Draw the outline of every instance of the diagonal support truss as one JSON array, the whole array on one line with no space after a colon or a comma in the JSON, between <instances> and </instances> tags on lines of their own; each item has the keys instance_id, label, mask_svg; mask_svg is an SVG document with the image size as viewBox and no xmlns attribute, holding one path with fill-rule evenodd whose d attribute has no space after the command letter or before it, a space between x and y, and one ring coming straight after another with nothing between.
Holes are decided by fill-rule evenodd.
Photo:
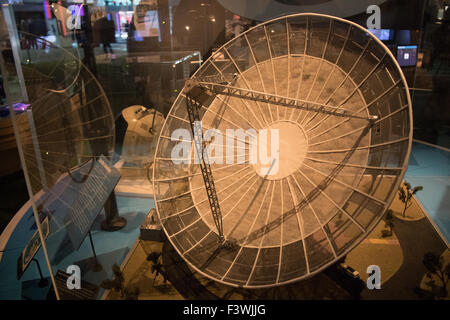
<instances>
[{"instance_id":1,"label":"diagonal support truss","mask_svg":"<svg viewBox=\"0 0 450 320\"><path fill-rule=\"evenodd\" d=\"M222 83L210 82L210 78L189 79L186 83L187 88L201 87L206 89L215 94L220 94L266 103L302 109L315 112L319 112L336 116L362 119L370 121L379 118L375 115L365 116L358 116L340 107L336 107L311 101L296 99L258 91L230 86L228 81L224 78Z\"/></svg>"},{"instance_id":2,"label":"diagonal support truss","mask_svg":"<svg viewBox=\"0 0 450 320\"><path fill-rule=\"evenodd\" d=\"M218 232L219 242L222 246L225 242L225 239L223 233L222 215L210 165L209 159L205 149L206 145L203 139L203 136L199 111L200 105L189 93L186 96L186 104L195 147L200 163L200 167L212 214Z\"/></svg>"}]
</instances>

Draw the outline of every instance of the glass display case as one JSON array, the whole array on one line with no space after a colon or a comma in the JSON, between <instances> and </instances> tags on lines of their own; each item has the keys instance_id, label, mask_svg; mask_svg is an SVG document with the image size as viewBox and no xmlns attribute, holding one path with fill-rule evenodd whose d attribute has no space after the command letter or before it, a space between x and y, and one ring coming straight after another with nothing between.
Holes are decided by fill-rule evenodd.
<instances>
[{"instance_id":1,"label":"glass display case","mask_svg":"<svg viewBox=\"0 0 450 320\"><path fill-rule=\"evenodd\" d=\"M449 81L450 77L449 8L445 1L368 1L208 0L43 0L2 1L0 21L0 56L1 72L0 105L0 178L22 171L24 176L14 178L27 187L29 202L18 202L0 237L0 299L103 299L110 293L105 281L114 277L114 265L124 266L139 244L140 225L152 225L151 237L175 246L171 250L183 256L192 270L226 285L254 288L304 280L347 255L380 222L404 176L424 185L438 195L441 206L429 205L433 222L448 241L448 182L448 174L421 173L422 181L411 171L408 177L407 164L420 165L426 152L411 143L413 138L440 150L438 154L446 159L450 141ZM194 134L193 120L197 115L209 129L248 129L302 123L301 133L287 130L286 139L311 153L293 152L292 162L301 160L311 165L301 174L294 170L259 186L260 174L252 177L225 165L208 167L172 164L172 148L184 138L171 136L179 128ZM284 227L273 227L266 238L249 240L241 251L214 252L217 217L211 214L224 198L229 202L223 205L227 214L236 208L254 217L268 207L266 226L278 212L292 211ZM236 226L225 225L225 231L247 237L265 228L261 219L240 226L241 218L230 214ZM189 93L185 84L190 78L202 83L197 101L199 114L189 114ZM339 180L330 194L316 177L317 170ZM83 290L76 293L66 286L75 269L80 272ZM303 203L304 221L291 214L311 192L313 198ZM370 22L378 19L367 6L376 5L382 12L379 27ZM219 201L214 202L214 195L208 175L215 175ZM355 120L333 121L350 113L360 116ZM15 194L5 185L4 197L15 201ZM292 110L302 103L312 105L303 113ZM370 133L357 131L368 121ZM211 256L223 259L205 267ZM309 112L320 110L328 113L310 117ZM346 158L342 152L348 149L357 150ZM430 195L422 202L431 204L436 200ZM189 158L194 156L196 148L190 144ZM308 143L307 135L316 132ZM332 165L340 166L336 174ZM341 107L348 113L338 114ZM340 151L329 155L328 150Z\"/></svg>"}]
</instances>

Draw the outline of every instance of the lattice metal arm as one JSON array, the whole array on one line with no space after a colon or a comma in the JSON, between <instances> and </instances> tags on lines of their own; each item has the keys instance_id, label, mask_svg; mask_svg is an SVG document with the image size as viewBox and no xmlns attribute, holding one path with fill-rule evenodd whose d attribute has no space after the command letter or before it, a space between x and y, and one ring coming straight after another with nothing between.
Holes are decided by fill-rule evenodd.
<instances>
[{"instance_id":1,"label":"lattice metal arm","mask_svg":"<svg viewBox=\"0 0 450 320\"><path fill-rule=\"evenodd\" d=\"M187 95L186 104L195 147L198 157L200 160L200 167L212 214L218 232L219 242L221 244L225 244L225 239L223 233L222 215L216 190L212 173L208 156L205 150L206 145L203 138L202 128L200 122L199 108L200 106L198 102L188 93Z\"/></svg>"},{"instance_id":2,"label":"lattice metal arm","mask_svg":"<svg viewBox=\"0 0 450 320\"><path fill-rule=\"evenodd\" d=\"M201 81L191 79L191 80L186 81L186 88L202 87L216 94L221 94L245 99L278 105L302 109L315 112L319 112L342 117L347 117L364 119L369 121L378 119L378 115L370 115L369 117L359 116L352 113L345 109L331 106L315 102L291 98L263 92L252 90L235 87L224 83L217 83Z\"/></svg>"}]
</instances>

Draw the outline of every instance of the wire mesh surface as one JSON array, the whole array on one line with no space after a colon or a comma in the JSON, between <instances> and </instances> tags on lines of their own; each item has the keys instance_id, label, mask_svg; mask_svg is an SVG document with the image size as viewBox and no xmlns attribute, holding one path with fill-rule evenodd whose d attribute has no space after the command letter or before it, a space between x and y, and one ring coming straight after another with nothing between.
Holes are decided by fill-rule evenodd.
<instances>
[{"instance_id":1,"label":"wire mesh surface","mask_svg":"<svg viewBox=\"0 0 450 320\"><path fill-rule=\"evenodd\" d=\"M65 49L55 44L27 33L19 33L19 39L10 33L15 62L12 58L4 59L5 64L2 68L5 89L14 89L18 87L16 79L22 77L26 91L21 91L23 101L30 105L24 110L19 121L12 120L20 156L34 217L35 223L28 231L33 233L37 226L43 253L58 298L58 291L54 276L60 270L64 270L74 263L82 263L84 260L74 260L82 257L85 251L79 249L119 177L111 163L115 137L114 120L108 100L102 88L93 74L81 62L77 49ZM22 253L23 259L18 258L18 268L27 268L23 262L31 259L27 250ZM43 219L48 219L47 237L41 232ZM8 95L8 100L14 102L18 97L14 98ZM24 218L30 223L32 216L28 215ZM20 65L22 73L16 71ZM84 241L84 245L89 246L88 242ZM19 40L22 45L18 47Z\"/></svg>"},{"instance_id":2,"label":"wire mesh surface","mask_svg":"<svg viewBox=\"0 0 450 320\"><path fill-rule=\"evenodd\" d=\"M69 175L79 167L103 155L110 161L114 144L114 121L109 102L97 80L81 62L78 51L74 54L50 42L27 33L20 33L21 38L35 43L35 49L21 50L22 67L30 106L27 113L28 121L35 135L21 135L21 142L34 195L42 189L49 190L62 176Z\"/></svg>"},{"instance_id":3,"label":"wire mesh surface","mask_svg":"<svg viewBox=\"0 0 450 320\"><path fill-rule=\"evenodd\" d=\"M27 33L19 33L22 42L34 43L31 48L24 47L20 48L19 54L23 72L23 78L27 91L29 108L20 115L24 123L18 121L18 130L16 134L23 153L24 174L29 178L31 192L41 219L47 215L50 220L50 232L46 241L50 262L55 265L72 250L76 250L83 239L72 238L60 247L61 242L67 234L69 228L81 228L82 223L90 224L87 212L96 205L97 197L105 187L106 174L95 169L97 162L111 161L115 138L114 121L109 102L95 76L82 64L77 50L73 53L55 44ZM7 70L13 70L14 66L7 63Z\"/></svg>"},{"instance_id":4,"label":"wire mesh surface","mask_svg":"<svg viewBox=\"0 0 450 320\"><path fill-rule=\"evenodd\" d=\"M231 285L252 288L279 285L311 276L342 257L367 236L380 220L392 201L406 169L411 145L411 105L407 85L400 68L387 48L364 28L346 20L318 14L299 14L275 19L253 28L227 43L202 65L192 78L227 83L235 87L305 101L304 105L325 105L345 110L347 116L339 116L306 108L295 108L222 94L213 94L202 100L201 113L203 130L218 129L226 137L227 129L257 130L267 128L278 128L280 133L280 166L278 175L269 177L260 174L256 165L249 163L249 148L247 139L241 144L247 160L241 163L211 164L223 219L223 231L226 239L232 239L237 245L230 248L219 247L217 234L198 163L178 164L173 163L172 150L180 141L171 137L176 129L191 130L186 107L186 88L181 92L168 115L160 136L155 157L153 176L156 208L167 236L178 252L195 270L217 281ZM237 154L225 156L236 159Z\"/></svg>"}]
</instances>

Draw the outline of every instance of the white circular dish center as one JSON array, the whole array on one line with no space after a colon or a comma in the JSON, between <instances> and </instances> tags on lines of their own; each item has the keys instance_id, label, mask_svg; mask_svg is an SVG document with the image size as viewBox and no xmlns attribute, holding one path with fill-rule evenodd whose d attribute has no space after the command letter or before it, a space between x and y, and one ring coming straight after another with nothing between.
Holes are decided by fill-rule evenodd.
<instances>
[{"instance_id":1,"label":"white circular dish center","mask_svg":"<svg viewBox=\"0 0 450 320\"><path fill-rule=\"evenodd\" d=\"M297 123L290 121L279 121L271 124L258 132L257 143L254 151L256 162L253 167L257 174L262 177L269 180L277 180L282 179L290 175L299 169L303 162L307 152L307 138L305 132Z\"/></svg>"}]
</instances>

